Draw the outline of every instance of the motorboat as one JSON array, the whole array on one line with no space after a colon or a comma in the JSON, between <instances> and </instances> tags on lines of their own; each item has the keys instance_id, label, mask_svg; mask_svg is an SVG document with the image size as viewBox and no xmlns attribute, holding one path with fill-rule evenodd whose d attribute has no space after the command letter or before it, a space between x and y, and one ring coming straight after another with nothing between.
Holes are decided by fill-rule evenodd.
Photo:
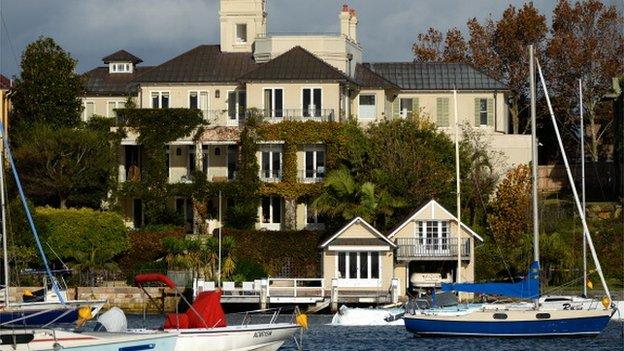
<instances>
[{"instance_id":1,"label":"motorboat","mask_svg":"<svg viewBox=\"0 0 624 351\"><path fill-rule=\"evenodd\" d=\"M284 315L281 308L245 312L239 325L228 325L227 319L220 302L221 294L220 290L200 292L191 305L181 293L180 298L188 304L188 310L167 315L163 328L166 332L177 334L178 340L174 351L190 351L199 350L222 351L245 351L249 350L274 351L279 349L287 339L294 338L297 343L296 335L303 327L307 327L307 318L295 309L291 315ZM142 274L135 277L135 282L149 298L152 303L158 304L144 288L144 284L158 282L163 284L173 290L177 294L176 284L163 274ZM251 320L260 316L269 318L269 322L256 324ZM288 318L283 322L279 322L279 318Z\"/></svg>"}]
</instances>

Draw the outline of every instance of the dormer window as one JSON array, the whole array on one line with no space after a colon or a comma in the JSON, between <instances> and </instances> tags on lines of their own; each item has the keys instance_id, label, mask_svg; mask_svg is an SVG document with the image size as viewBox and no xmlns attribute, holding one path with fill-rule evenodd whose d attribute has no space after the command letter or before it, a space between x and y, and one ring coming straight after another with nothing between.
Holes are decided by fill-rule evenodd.
<instances>
[{"instance_id":1,"label":"dormer window","mask_svg":"<svg viewBox=\"0 0 624 351\"><path fill-rule=\"evenodd\" d=\"M241 44L243 44L247 42L247 24L236 24L236 43Z\"/></svg>"},{"instance_id":2,"label":"dormer window","mask_svg":"<svg viewBox=\"0 0 624 351\"><path fill-rule=\"evenodd\" d=\"M109 69L110 73L132 73L132 65L133 64L125 62L127 63L109 63Z\"/></svg>"}]
</instances>

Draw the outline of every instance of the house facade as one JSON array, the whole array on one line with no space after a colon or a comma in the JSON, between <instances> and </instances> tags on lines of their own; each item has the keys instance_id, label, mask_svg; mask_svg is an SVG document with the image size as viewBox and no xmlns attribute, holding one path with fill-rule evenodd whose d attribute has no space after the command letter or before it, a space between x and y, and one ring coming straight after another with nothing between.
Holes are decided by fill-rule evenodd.
<instances>
[{"instance_id":1,"label":"house facade","mask_svg":"<svg viewBox=\"0 0 624 351\"><path fill-rule=\"evenodd\" d=\"M395 289L403 296L408 292L414 296L428 288L439 287L443 283L474 282L474 246L483 239L469 227L458 221L456 217L433 199L416 211L387 236L380 232L360 217L355 218L320 245L322 252L322 272L324 286L341 291L357 292L380 296ZM461 261L461 269L457 267Z\"/></svg>"},{"instance_id":2,"label":"house facade","mask_svg":"<svg viewBox=\"0 0 624 351\"><path fill-rule=\"evenodd\" d=\"M453 135L455 130L452 89L456 88L459 122L483 132L493 149L504 153L507 166L528 162L530 155L530 140L527 136L510 134L507 106L504 100L508 90L504 85L466 64L417 63L411 62L364 63L364 50L357 38L358 17L356 11L344 5L339 12L340 33L334 34L275 35L267 31L267 14L264 0L220 0L220 43L215 45L201 45L156 66L148 67L141 65L141 59L122 49L103 58L104 65L87 72L87 91L83 97L83 120L95 115L115 117L117 108L123 108L129 99L139 108L195 108L201 110L209 125L199 140L179 139L167 147L169 183L190 182L192 173L201 169L210 182L235 181L240 130L250 108L258 109L266 123L279 123L286 120L309 121L343 121L355 119L364 126L386 119L419 117L428 119L444 131ZM280 196L263 197L259 207L257 228L269 230L292 229L323 229L322 219L303 203L294 204L296 217L293 225L284 222L285 202ZM322 142L299 147L297 154L298 182L321 182L325 174L327 151ZM283 176L284 154L283 145L278 142L262 142L258 150L259 177L264 182L280 182ZM140 178L141 150L135 134L129 133L121 144L119 164L119 182ZM138 227L142 224L143 206L140 197L120 199L128 223ZM170 200L190 224L194 222L188 199L177 198Z\"/></svg>"}]
</instances>

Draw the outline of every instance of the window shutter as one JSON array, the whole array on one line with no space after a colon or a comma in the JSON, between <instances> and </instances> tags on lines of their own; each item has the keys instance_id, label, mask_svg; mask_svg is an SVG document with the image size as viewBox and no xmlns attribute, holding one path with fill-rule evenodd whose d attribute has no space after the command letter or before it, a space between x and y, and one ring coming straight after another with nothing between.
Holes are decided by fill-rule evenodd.
<instances>
[{"instance_id":1,"label":"window shutter","mask_svg":"<svg viewBox=\"0 0 624 351\"><path fill-rule=\"evenodd\" d=\"M474 101L474 125L475 127L479 127L480 125L480 98L475 98Z\"/></svg>"},{"instance_id":2,"label":"window shutter","mask_svg":"<svg viewBox=\"0 0 624 351\"><path fill-rule=\"evenodd\" d=\"M494 102L492 98L488 98L487 101L487 125L490 126L494 126L494 106L493 102Z\"/></svg>"},{"instance_id":3,"label":"window shutter","mask_svg":"<svg viewBox=\"0 0 624 351\"><path fill-rule=\"evenodd\" d=\"M419 100L418 98L413 98L412 101L412 116L416 117L420 117L420 113Z\"/></svg>"},{"instance_id":4,"label":"window shutter","mask_svg":"<svg viewBox=\"0 0 624 351\"><path fill-rule=\"evenodd\" d=\"M448 127L449 125L449 102L448 98L438 98L436 99L437 105L437 123L438 127Z\"/></svg>"},{"instance_id":5,"label":"window shutter","mask_svg":"<svg viewBox=\"0 0 624 351\"><path fill-rule=\"evenodd\" d=\"M394 119L396 119L400 118L400 98L397 96L394 100L392 106L392 111L393 111L392 115Z\"/></svg>"}]
</instances>

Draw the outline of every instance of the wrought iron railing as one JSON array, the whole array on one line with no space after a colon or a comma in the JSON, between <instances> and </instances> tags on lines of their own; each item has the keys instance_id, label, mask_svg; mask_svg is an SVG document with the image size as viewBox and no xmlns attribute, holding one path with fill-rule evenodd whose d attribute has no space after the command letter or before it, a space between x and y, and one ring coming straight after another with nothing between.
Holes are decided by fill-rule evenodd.
<instances>
[{"instance_id":1,"label":"wrought iron railing","mask_svg":"<svg viewBox=\"0 0 624 351\"><path fill-rule=\"evenodd\" d=\"M452 258L457 257L458 249L458 238L398 238L396 242L397 246L397 258L400 259L427 258ZM464 259L470 257L471 251L470 238L462 238L460 247L461 251L461 255Z\"/></svg>"},{"instance_id":2,"label":"wrought iron railing","mask_svg":"<svg viewBox=\"0 0 624 351\"><path fill-rule=\"evenodd\" d=\"M299 182L314 183L318 182L322 182L325 176L325 174L324 167L319 167L316 169L311 169L299 170L298 173L298 178Z\"/></svg>"},{"instance_id":3,"label":"wrought iron railing","mask_svg":"<svg viewBox=\"0 0 624 351\"><path fill-rule=\"evenodd\" d=\"M260 173L260 178L262 181L269 182L277 182L281 181L282 177L282 170L272 170L262 169Z\"/></svg>"},{"instance_id":4,"label":"wrought iron railing","mask_svg":"<svg viewBox=\"0 0 624 351\"><path fill-rule=\"evenodd\" d=\"M334 113L334 109L309 108L307 109L264 109L259 111L265 121L274 122L280 122L285 120L306 121L310 120L315 121L334 121L335 117Z\"/></svg>"}]
</instances>

